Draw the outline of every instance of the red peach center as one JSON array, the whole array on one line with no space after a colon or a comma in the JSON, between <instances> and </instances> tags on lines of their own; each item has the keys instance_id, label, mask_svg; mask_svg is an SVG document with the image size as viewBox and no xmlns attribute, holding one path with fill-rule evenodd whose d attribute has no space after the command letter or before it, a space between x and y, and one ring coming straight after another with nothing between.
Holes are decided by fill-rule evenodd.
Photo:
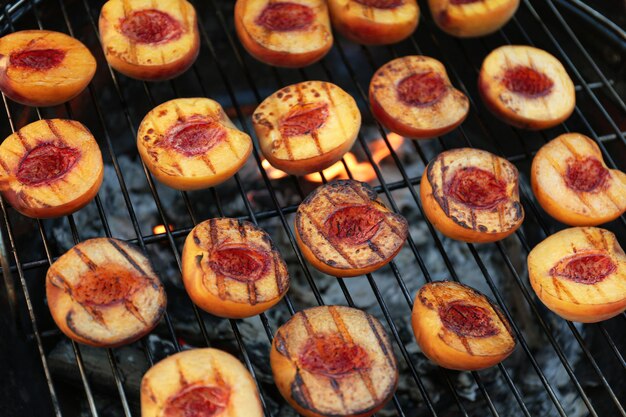
<instances>
[{"instance_id":1,"label":"red peach center","mask_svg":"<svg viewBox=\"0 0 626 417\"><path fill-rule=\"evenodd\" d=\"M230 394L228 389L218 387L194 386L185 389L167 400L163 414L164 417L211 417L219 414L227 407Z\"/></svg>"},{"instance_id":2,"label":"red peach center","mask_svg":"<svg viewBox=\"0 0 626 417\"><path fill-rule=\"evenodd\" d=\"M169 147L187 156L194 156L206 153L224 139L226 135L226 131L219 123L212 121L192 121L190 122L183 122L176 125L167 133L163 144L164 147Z\"/></svg>"},{"instance_id":3,"label":"red peach center","mask_svg":"<svg viewBox=\"0 0 626 417\"><path fill-rule=\"evenodd\" d=\"M329 238L343 241L353 245L358 245L367 242L376 234L379 229L380 225L384 220L383 215L380 211L372 207L365 205L356 205L343 207L333 212L325 222L325 226L326 232Z\"/></svg>"},{"instance_id":4,"label":"red peach center","mask_svg":"<svg viewBox=\"0 0 626 417\"><path fill-rule=\"evenodd\" d=\"M120 30L125 36L134 41L140 43L153 44L171 41L177 39L181 36L183 30L181 24L169 14L156 9L148 9L135 11L121 21Z\"/></svg>"},{"instance_id":5,"label":"red peach center","mask_svg":"<svg viewBox=\"0 0 626 417\"><path fill-rule=\"evenodd\" d=\"M461 336L478 337L486 337L495 335L499 333L499 329L495 327L492 321L491 316L488 311L484 308L474 305L467 304L462 301L456 301L450 303L439 312L443 325L448 329Z\"/></svg>"},{"instance_id":6,"label":"red peach center","mask_svg":"<svg viewBox=\"0 0 626 417\"><path fill-rule=\"evenodd\" d=\"M370 359L366 350L360 346L351 342L345 341L339 334L326 334L324 335L317 335L309 339L301 350L299 357L299 362L300 366L309 372L324 375L330 377L341 377L353 372L357 372L368 368L370 364Z\"/></svg>"},{"instance_id":7,"label":"red peach center","mask_svg":"<svg viewBox=\"0 0 626 417\"><path fill-rule=\"evenodd\" d=\"M503 82L506 88L511 91L520 94L530 97L538 97L543 96L550 92L554 84L554 83L547 75L532 68L524 66L516 66L506 70L503 77Z\"/></svg>"},{"instance_id":8,"label":"red peach center","mask_svg":"<svg viewBox=\"0 0 626 417\"><path fill-rule=\"evenodd\" d=\"M125 268L113 265L108 265L105 267L97 267L95 270L82 274L80 281L72 290L72 296L78 303L98 306L107 306L121 302L127 299L140 288L144 280L142 277L129 271Z\"/></svg>"},{"instance_id":9,"label":"red peach center","mask_svg":"<svg viewBox=\"0 0 626 417\"><path fill-rule=\"evenodd\" d=\"M210 256L209 260L209 264L214 271L224 276L243 282L253 282L261 278L266 270L269 262L267 254L263 252L244 246L232 246L228 247L223 247L213 251Z\"/></svg>"},{"instance_id":10,"label":"red peach center","mask_svg":"<svg viewBox=\"0 0 626 417\"><path fill-rule=\"evenodd\" d=\"M315 17L314 11L309 7L304 5L288 2L280 2L276 3L271 3L266 6L256 20L257 24L267 29L277 31L287 31L302 30L307 28L312 25Z\"/></svg>"},{"instance_id":11,"label":"red peach center","mask_svg":"<svg viewBox=\"0 0 626 417\"><path fill-rule=\"evenodd\" d=\"M440 74L433 71L423 73L413 74L403 79L397 86L398 95L400 100L408 105L415 106L431 105L437 101L443 96L447 89L446 84Z\"/></svg>"},{"instance_id":12,"label":"red peach center","mask_svg":"<svg viewBox=\"0 0 626 417\"><path fill-rule=\"evenodd\" d=\"M507 200L506 184L503 180L498 180L492 173L475 167L461 168L457 171L447 187L449 195L458 201L463 203L471 207L482 209L488 209L494 207L502 202Z\"/></svg>"},{"instance_id":13,"label":"red peach center","mask_svg":"<svg viewBox=\"0 0 626 417\"><path fill-rule=\"evenodd\" d=\"M291 108L283 120L281 120L279 129L282 136L287 137L302 135L311 134L323 126L329 116L328 105L325 103L308 103L304 104L299 104Z\"/></svg>"},{"instance_id":14,"label":"red peach center","mask_svg":"<svg viewBox=\"0 0 626 417\"><path fill-rule=\"evenodd\" d=\"M617 267L611 258L607 255L603 253L580 253L575 255L565 258L558 262L550 271L550 275L561 277L581 284L592 285L602 281L609 275L615 271Z\"/></svg>"},{"instance_id":15,"label":"red peach center","mask_svg":"<svg viewBox=\"0 0 626 417\"><path fill-rule=\"evenodd\" d=\"M392 9L403 5L404 0L355 0L355 2L370 7L382 9Z\"/></svg>"},{"instance_id":16,"label":"red peach center","mask_svg":"<svg viewBox=\"0 0 626 417\"><path fill-rule=\"evenodd\" d=\"M485 1L483 0L450 0L450 4L455 5L461 5L468 4Z\"/></svg>"},{"instance_id":17,"label":"red peach center","mask_svg":"<svg viewBox=\"0 0 626 417\"><path fill-rule=\"evenodd\" d=\"M22 160L18 166L16 176L19 181L25 184L32 185L38 185L46 183L61 177L69 171L76 162L80 155L80 151L74 148L66 147L60 147L49 143L40 145L30 150Z\"/></svg>"},{"instance_id":18,"label":"red peach center","mask_svg":"<svg viewBox=\"0 0 626 417\"><path fill-rule=\"evenodd\" d=\"M577 191L587 192L591 192L601 187L605 182L609 174L609 172L598 159L591 157L586 157L582 159L569 159L565 179L567 186Z\"/></svg>"},{"instance_id":19,"label":"red peach center","mask_svg":"<svg viewBox=\"0 0 626 417\"><path fill-rule=\"evenodd\" d=\"M58 49L38 49L34 50L26 50L15 52L10 55L10 62L11 66L41 71L48 70L60 65L66 55L66 52Z\"/></svg>"}]
</instances>

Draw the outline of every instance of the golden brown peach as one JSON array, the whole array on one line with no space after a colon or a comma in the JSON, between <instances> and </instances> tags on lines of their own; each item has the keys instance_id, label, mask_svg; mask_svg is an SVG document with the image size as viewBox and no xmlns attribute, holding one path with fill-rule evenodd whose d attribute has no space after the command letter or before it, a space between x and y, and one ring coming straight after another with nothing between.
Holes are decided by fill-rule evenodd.
<instances>
[{"instance_id":1,"label":"golden brown peach","mask_svg":"<svg viewBox=\"0 0 626 417\"><path fill-rule=\"evenodd\" d=\"M187 98L168 101L156 107L145 116L138 129L137 144L140 156L152 174L162 183L179 190L193 190L211 187L229 179L244 165L252 151L252 143L250 137L238 129L230 120L219 103L207 98Z\"/></svg>"},{"instance_id":2,"label":"golden brown peach","mask_svg":"<svg viewBox=\"0 0 626 417\"><path fill-rule=\"evenodd\" d=\"M171 79L185 72L195 61L198 55L200 43L196 12L193 6L185 0L162 0L158 2L145 0L134 1L118 0L109 0L103 5L99 19L100 38L107 61L116 70L130 77L142 80L153 81Z\"/></svg>"},{"instance_id":3,"label":"golden brown peach","mask_svg":"<svg viewBox=\"0 0 626 417\"><path fill-rule=\"evenodd\" d=\"M416 29L419 19L419 8L415 0L329 0L328 4L333 27L347 38L358 43L369 45L379 45L397 43L410 36Z\"/></svg>"},{"instance_id":4,"label":"golden brown peach","mask_svg":"<svg viewBox=\"0 0 626 417\"><path fill-rule=\"evenodd\" d=\"M297 313L276 332L270 354L270 362L275 382L284 398L299 413L307 417L338 416L368 417L380 410L392 397L397 385L398 377L397 362L384 329L376 318L358 309L338 306L322 306L304 310Z\"/></svg>"},{"instance_id":5,"label":"golden brown peach","mask_svg":"<svg viewBox=\"0 0 626 417\"><path fill-rule=\"evenodd\" d=\"M357 137L361 123L361 115L353 98L340 88L333 84L321 81L307 81L283 88L265 99L255 111L252 118L253 126L257 135L262 153L272 166L293 175L302 175L320 171L339 161L352 146Z\"/></svg>"},{"instance_id":6,"label":"golden brown peach","mask_svg":"<svg viewBox=\"0 0 626 417\"><path fill-rule=\"evenodd\" d=\"M459 283L447 281L438 281L425 284L418 292L415 299L412 315L412 325L416 339L422 351L428 358L442 367L458 370L477 370L493 366L501 362L512 353L517 343L510 324L500 309L484 295L470 287Z\"/></svg>"},{"instance_id":7,"label":"golden brown peach","mask_svg":"<svg viewBox=\"0 0 626 417\"><path fill-rule=\"evenodd\" d=\"M321 0L276 1L269 0L237 0L235 7L235 27L239 38L243 46L253 57L267 64L282 67L302 67L310 65L325 56L332 46L333 40L326 2Z\"/></svg>"},{"instance_id":8,"label":"golden brown peach","mask_svg":"<svg viewBox=\"0 0 626 417\"><path fill-rule=\"evenodd\" d=\"M452 86L443 65L433 58L422 56L405 56L391 61L380 68L372 78L369 91L370 104L374 115L379 122L392 131L400 135L412 138L429 138L445 134L454 129L464 121L469 111L469 100L464 94Z\"/></svg>"},{"instance_id":9,"label":"golden brown peach","mask_svg":"<svg viewBox=\"0 0 626 417\"><path fill-rule=\"evenodd\" d=\"M519 200L518 179L519 175L515 166L506 160L483 150L467 148L460 148L443 152L428 164L420 184L421 200L426 217L440 232L451 238L463 241L477 243L498 241L515 232L523 222L524 212Z\"/></svg>"},{"instance_id":10,"label":"golden brown peach","mask_svg":"<svg viewBox=\"0 0 626 417\"><path fill-rule=\"evenodd\" d=\"M4 140L0 146L0 191L5 199L19 212L27 216L37 218L48 218L68 215L87 205L96 195L103 180L103 165L101 153L97 143L87 128L79 122L59 119L37 121L23 127Z\"/></svg>"},{"instance_id":11,"label":"golden brown peach","mask_svg":"<svg viewBox=\"0 0 626 417\"><path fill-rule=\"evenodd\" d=\"M439 28L450 35L460 37L476 37L486 35L495 32L507 23L515 13L519 5L519 0L429 0L429 5L433 19Z\"/></svg>"},{"instance_id":12,"label":"golden brown peach","mask_svg":"<svg viewBox=\"0 0 626 417\"><path fill-rule=\"evenodd\" d=\"M597 322L611 318L626 310L626 257L614 234L604 229L589 227L577 227L560 231L550 236L536 246L528 255L529 280L536 294L547 307L555 313L568 320L587 323Z\"/></svg>"},{"instance_id":13,"label":"golden brown peach","mask_svg":"<svg viewBox=\"0 0 626 417\"><path fill-rule=\"evenodd\" d=\"M602 154L597 144L586 136L576 133L567 133L559 136L542 147L533 160L531 172L531 182L533 191L539 203L551 216L566 224L574 226L590 226L602 224L616 219L626 211L626 174L616 169L608 169L603 160Z\"/></svg>"},{"instance_id":14,"label":"golden brown peach","mask_svg":"<svg viewBox=\"0 0 626 417\"><path fill-rule=\"evenodd\" d=\"M554 56L542 50L528 46L506 45L493 50L484 60L480 71L478 85L480 94L485 104L490 111L505 122L520 128L532 130L540 130L555 126L567 119L574 110L576 98L574 85L563 66Z\"/></svg>"},{"instance_id":15,"label":"golden brown peach","mask_svg":"<svg viewBox=\"0 0 626 417\"><path fill-rule=\"evenodd\" d=\"M46 291L48 303L52 317L63 333L75 341L97 347L115 347L134 342L150 332L158 323L165 310L166 296L163 288L149 261L137 248L119 240L108 238L97 238L85 241L73 247L49 267L46 279Z\"/></svg>"},{"instance_id":16,"label":"golden brown peach","mask_svg":"<svg viewBox=\"0 0 626 417\"><path fill-rule=\"evenodd\" d=\"M254 380L242 363L230 354L214 348L204 348L179 352L162 360L150 368L143 377L141 385L141 417L263 417L264 415Z\"/></svg>"},{"instance_id":17,"label":"golden brown peach","mask_svg":"<svg viewBox=\"0 0 626 417\"><path fill-rule=\"evenodd\" d=\"M27 30L12 33L0 38L0 90L14 101L31 106L54 106L70 100L82 92L94 76L96 69L96 63L95 59L86 46L76 39L62 33L42 30Z\"/></svg>"},{"instance_id":18,"label":"golden brown peach","mask_svg":"<svg viewBox=\"0 0 626 417\"><path fill-rule=\"evenodd\" d=\"M377 270L391 261L401 249L408 235L408 224L405 218L390 211L378 197L376 191L366 183L350 180L336 180L319 187L304 200L298 208L295 221L296 238L303 255L314 267L327 274L340 277L352 277L366 274Z\"/></svg>"}]
</instances>

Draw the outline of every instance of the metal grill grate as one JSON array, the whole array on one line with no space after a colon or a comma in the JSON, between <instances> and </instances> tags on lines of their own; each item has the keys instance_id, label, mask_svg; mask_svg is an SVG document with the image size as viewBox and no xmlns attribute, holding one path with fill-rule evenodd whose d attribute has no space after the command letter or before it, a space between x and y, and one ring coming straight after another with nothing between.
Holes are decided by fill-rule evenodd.
<instances>
[{"instance_id":1,"label":"metal grill grate","mask_svg":"<svg viewBox=\"0 0 626 417\"><path fill-rule=\"evenodd\" d=\"M136 154L134 147L136 128L144 114L156 104L175 97L201 95L218 99L241 128L251 135L249 115L265 96L282 86L307 79L322 79L334 82L354 95L366 120L378 129L360 133L355 146L375 172L376 191L399 213L398 192L404 192L421 213L418 190L420 175L412 175L380 125L373 124L367 101L367 87L372 73L389 59L408 54L425 54L443 61L454 84L470 97L471 111L467 121L454 132L426 143L416 141L408 145L421 169L440 150L461 146L473 146L493 151L515 163L521 172L520 191L526 214L525 226L506 241L479 247L443 239L427 222L429 237L449 278L465 281L450 253L454 248L467 250L491 293L512 324L520 345L518 352L528 362L544 392L539 398L548 404L545 415L568 416L565 403L574 400L559 395L554 376L546 372L536 351L527 343L529 326L546 338L552 355L557 357L584 408L575 415L625 415L623 378L626 374L624 330L625 313L604 324L588 325L600 334L602 350L587 341L579 326L566 322L566 340L554 332L555 321L528 288L524 267L515 261L516 250L525 257L532 246L559 227L539 208L530 189L527 175L533 155L542 144L558 134L575 130L596 139L609 166L626 169L626 105L606 67L596 63L600 52L587 50L559 6L564 0L524 0L516 17L502 30L486 39L461 41L447 37L435 28L428 16L422 18L416 35L399 45L377 48L362 47L338 38L329 56L310 68L288 71L261 66L244 53L234 35L232 16L233 2L211 1L194 2L198 12L202 43L201 56L192 69L178 80L151 85L127 79L107 67L98 42L97 17L103 1L74 0L24 1L4 6L0 28L4 32L36 27L66 32L84 42L98 58L99 71L87 91L67 105L49 109L30 109L13 103L3 96L5 115L1 116L0 131L4 136L37 118L61 117L76 118L91 128L99 141L106 162L112 165L123 198L125 215L135 237L130 240L148 253L155 244L168 249L170 260L180 272L180 245L195 223L214 216L240 217L262 225L275 221L294 261L289 271L298 270L310 287L311 299L295 301L287 295L283 307L291 314L314 303L324 304L321 285L298 250L292 230L292 217L298 202L280 202L285 187L301 200L312 187L301 178L271 179L263 168L257 147L248 165L256 165L258 180L269 198L265 204L256 203L249 194L252 187L237 174L229 183L246 210L242 213L228 211L222 187L180 196L184 206L185 226L171 224L176 215L163 201L164 187L156 184L144 166L145 187L149 190L163 233L152 233L140 218L119 156ZM460 391L455 373L441 369L435 371L447 391L438 396L424 379L424 372L409 345L413 335L403 333L398 324L408 319L414 293L423 282L440 278L411 235L403 251L411 253L419 269L409 272L393 261L384 272L395 280L395 291L405 300L406 310L394 312L380 287L381 279L378 272L365 277L378 304L371 309L383 317L407 376L406 383L421 396L416 402L397 396L380 415L417 416L446 414L452 400L456 415L509 415L499 408L492 391L492 377L509 388L506 399L516 403L514 415L533 415L526 388L505 360L494 373L472 372L470 377L481 396L470 403ZM476 98L475 82L482 57L495 46L508 43L532 44L554 53L563 63L576 84L578 105L573 116L558 128L534 134L510 128L494 120ZM23 219L0 200L11 267L3 263L6 284L18 317L22 312L30 320L17 332L33 335L29 342L36 347L49 392L50 410L57 416L78 414L61 393L47 361L52 339L61 338L49 320L40 289L48 265L63 252L48 221ZM271 384L258 373L261 364L253 360L249 352L252 341L242 336L241 327L246 321L229 321L239 355L258 383L266 416L279 416L271 402L282 401ZM84 392L73 394L88 403L88 415L105 415L94 396L93 380L83 358L84 348L72 342L73 360ZM107 350L107 357L119 399L118 409L125 416L136 415L116 350ZM518 311L494 279L499 273L511 276L514 283L507 287L530 313L531 325L516 320ZM569 340L575 346L598 386L587 385L564 349ZM380 136L391 153L387 162L394 174L383 173L382 163L373 159L371 137ZM111 236L110 216L100 194L94 202L104 235ZM192 306L195 323L205 345L213 344L206 326L206 314ZM167 312L163 324L175 350L181 350L180 331ZM263 313L258 317L265 331L263 351L267 351L274 332L279 324ZM335 280L348 305L359 307L359 299L353 298L350 281ZM624 216L609 226L626 245L626 220ZM74 244L84 239L73 215L66 219ZM139 342L149 364L159 360L146 338ZM606 23L596 23L608 39L625 35ZM484 258L485 249L499 257L503 269L495 269ZM211 209L199 210L202 199L211 202ZM349 163L342 161L348 177L353 177ZM425 1L421 1L422 15L428 15ZM26 250L25 236L34 249ZM15 285L7 271L16 275ZM576 0L566 6L581 6ZM624 43L621 58L626 57Z\"/></svg>"}]
</instances>

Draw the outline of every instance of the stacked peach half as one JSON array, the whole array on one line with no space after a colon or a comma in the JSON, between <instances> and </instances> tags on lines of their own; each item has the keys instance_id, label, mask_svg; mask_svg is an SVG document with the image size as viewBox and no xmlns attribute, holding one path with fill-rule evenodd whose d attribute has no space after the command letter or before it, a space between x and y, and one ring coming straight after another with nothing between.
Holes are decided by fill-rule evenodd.
<instances>
[{"instance_id":1,"label":"stacked peach half","mask_svg":"<svg viewBox=\"0 0 626 417\"><path fill-rule=\"evenodd\" d=\"M429 0L429 6L434 20L441 30L451 35L459 37L476 37L486 35L494 32L499 29L507 23L515 13L519 5L519 0Z\"/></svg>"}]
</instances>

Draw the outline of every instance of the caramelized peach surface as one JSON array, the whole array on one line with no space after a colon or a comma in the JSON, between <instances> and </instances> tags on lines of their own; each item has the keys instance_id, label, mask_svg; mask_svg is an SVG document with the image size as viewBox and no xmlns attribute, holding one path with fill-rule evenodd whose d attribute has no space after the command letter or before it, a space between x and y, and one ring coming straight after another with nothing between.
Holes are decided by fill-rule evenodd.
<instances>
[{"instance_id":1,"label":"caramelized peach surface","mask_svg":"<svg viewBox=\"0 0 626 417\"><path fill-rule=\"evenodd\" d=\"M88 204L96 195L103 179L103 165L101 153L97 143L87 128L79 122L60 119L50 119L37 121L23 127L4 140L0 146L0 191L5 199L19 212L29 217L42 218L57 217L71 214Z\"/></svg>"},{"instance_id":2,"label":"caramelized peach surface","mask_svg":"<svg viewBox=\"0 0 626 417\"><path fill-rule=\"evenodd\" d=\"M511 234L522 224L524 212L519 200L518 172L514 165L504 159L485 151L468 148L461 148L443 152L428 164L421 182L421 201L428 220L443 234L454 239L470 242L491 242L503 239Z\"/></svg>"},{"instance_id":3,"label":"caramelized peach surface","mask_svg":"<svg viewBox=\"0 0 626 417\"><path fill-rule=\"evenodd\" d=\"M389 44L399 42L412 34L417 26L419 18L419 8L415 0L330 0L328 3L333 27L347 38L359 43L374 45Z\"/></svg>"},{"instance_id":4,"label":"caramelized peach surface","mask_svg":"<svg viewBox=\"0 0 626 417\"><path fill-rule=\"evenodd\" d=\"M626 256L613 233L604 229L589 227L578 227L563 230L550 236L540 243L529 253L528 260L529 279L534 290L543 303L555 313L568 320L583 322L597 322L611 318L626 310Z\"/></svg>"},{"instance_id":5,"label":"caramelized peach surface","mask_svg":"<svg viewBox=\"0 0 626 417\"><path fill-rule=\"evenodd\" d=\"M267 64L283 67L301 67L309 65L321 59L332 47L333 40L326 2L322 0L305 0L283 1L261 0L237 0L235 7L235 27L239 38L243 46L253 57Z\"/></svg>"},{"instance_id":6,"label":"caramelized peach surface","mask_svg":"<svg viewBox=\"0 0 626 417\"><path fill-rule=\"evenodd\" d=\"M188 69L194 62L199 52L199 36L195 8L186 0L163 0L158 2L145 0L130 1L122 0L108 0L102 8L99 20L100 37L106 59L113 68L130 77L148 81L164 80L176 77Z\"/></svg>"},{"instance_id":7,"label":"caramelized peach surface","mask_svg":"<svg viewBox=\"0 0 626 417\"><path fill-rule=\"evenodd\" d=\"M72 248L50 266L46 279L46 291L49 308L55 322L67 336L79 342L98 347L113 347L132 343L151 331L158 323L164 311L166 303L166 296L158 277L153 270L148 259L136 248L122 241L109 238L97 238L85 241Z\"/></svg>"},{"instance_id":8,"label":"caramelized peach surface","mask_svg":"<svg viewBox=\"0 0 626 417\"><path fill-rule=\"evenodd\" d=\"M459 370L476 370L496 365L512 353L517 344L510 324L500 309L484 295L470 287L459 283L447 281L438 281L425 284L418 292L414 304L412 316L412 324L416 339L424 354L434 362L443 367Z\"/></svg>"},{"instance_id":9,"label":"caramelized peach surface","mask_svg":"<svg viewBox=\"0 0 626 417\"><path fill-rule=\"evenodd\" d=\"M519 0L429 0L429 6L433 19L439 28L450 35L460 37L474 37L483 36L495 32L507 23L515 13L519 5Z\"/></svg>"},{"instance_id":10,"label":"caramelized peach surface","mask_svg":"<svg viewBox=\"0 0 626 417\"><path fill-rule=\"evenodd\" d=\"M541 205L551 216L566 224L576 226L589 226L602 224L615 219L626 212L626 174L616 169L609 169L604 163L602 154L598 146L592 139L577 133L568 133L559 136L542 147L533 160L531 172L531 182L534 194Z\"/></svg>"},{"instance_id":11,"label":"caramelized peach surface","mask_svg":"<svg viewBox=\"0 0 626 417\"><path fill-rule=\"evenodd\" d=\"M369 94L372 110L376 118L390 130L401 135L413 138L427 138L444 134L456 128L466 117L469 110L469 101L465 95L451 85L444 66L437 60L423 56L406 56L391 61L380 68L371 79Z\"/></svg>"},{"instance_id":12,"label":"caramelized peach surface","mask_svg":"<svg viewBox=\"0 0 626 417\"><path fill-rule=\"evenodd\" d=\"M384 329L376 318L358 309L338 306L322 306L299 311L287 322L279 328L274 338L270 355L270 362L275 382L284 398L301 414L308 417L337 416L351 416L368 417L381 409L394 393L398 378L397 362Z\"/></svg>"},{"instance_id":13,"label":"caramelized peach surface","mask_svg":"<svg viewBox=\"0 0 626 417\"><path fill-rule=\"evenodd\" d=\"M209 313L222 317L237 318L249 317L260 313L277 304L286 293L289 287L289 276L285 262L266 232L250 223L227 218L207 220L197 225L187 237L183 251L183 279L187 292L195 303Z\"/></svg>"},{"instance_id":14,"label":"caramelized peach surface","mask_svg":"<svg viewBox=\"0 0 626 417\"><path fill-rule=\"evenodd\" d=\"M96 63L95 59L86 46L76 39L62 33L42 30L27 30L12 33L0 38L0 91L16 102L32 106L54 106L70 100L82 92L94 76L96 69Z\"/></svg>"},{"instance_id":15,"label":"caramelized peach surface","mask_svg":"<svg viewBox=\"0 0 626 417\"><path fill-rule=\"evenodd\" d=\"M160 181L173 188L181 190L192 190L206 188L216 185L230 178L244 165L252 151L252 143L250 137L236 128L225 113L220 104L208 98L187 98L168 101L156 107L145 116L138 130L137 145L142 159L152 174Z\"/></svg>"},{"instance_id":16,"label":"caramelized peach surface","mask_svg":"<svg viewBox=\"0 0 626 417\"><path fill-rule=\"evenodd\" d=\"M345 277L357 276L375 271L391 261L401 249L408 235L408 225L405 218L390 211L378 197L376 193L368 184L350 180L337 180L319 187L300 204L296 213L295 226L297 242L304 256L314 267L330 275Z\"/></svg>"},{"instance_id":17,"label":"caramelized peach surface","mask_svg":"<svg viewBox=\"0 0 626 417\"><path fill-rule=\"evenodd\" d=\"M567 119L574 110L576 101L574 85L562 64L553 56L547 52L530 46L508 45L493 50L484 60L479 75L479 92L485 104L493 113L504 121L516 127L533 130L545 129L556 125Z\"/></svg>"},{"instance_id":18,"label":"caramelized peach surface","mask_svg":"<svg viewBox=\"0 0 626 417\"><path fill-rule=\"evenodd\" d=\"M323 170L341 159L355 142L361 123L361 115L353 98L336 85L321 81L308 81L285 87L271 95L261 103L252 116L252 121L263 154L272 166L291 174L302 175Z\"/></svg>"},{"instance_id":19,"label":"caramelized peach surface","mask_svg":"<svg viewBox=\"0 0 626 417\"><path fill-rule=\"evenodd\" d=\"M204 348L183 351L163 359L148 370L142 379L141 388L141 417L147 417L263 417L263 412L254 380L242 363L229 353L214 348Z\"/></svg>"}]
</instances>

